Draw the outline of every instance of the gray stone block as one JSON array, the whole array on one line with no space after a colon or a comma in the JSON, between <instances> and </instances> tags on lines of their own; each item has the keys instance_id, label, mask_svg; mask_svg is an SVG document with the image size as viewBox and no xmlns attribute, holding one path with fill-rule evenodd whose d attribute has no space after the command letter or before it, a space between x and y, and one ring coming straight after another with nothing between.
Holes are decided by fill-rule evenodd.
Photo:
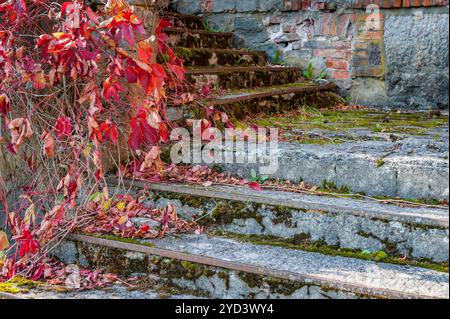
<instances>
[{"instance_id":1,"label":"gray stone block","mask_svg":"<svg viewBox=\"0 0 450 319\"><path fill-rule=\"evenodd\" d=\"M419 107L424 108L448 105L449 101L448 89L449 85L449 75L448 71L449 63L449 16L447 12L442 14L426 14L420 19L413 15L399 16L390 16L385 21L385 34L386 68L386 75L388 94L391 101L398 105Z\"/></svg>"}]
</instances>

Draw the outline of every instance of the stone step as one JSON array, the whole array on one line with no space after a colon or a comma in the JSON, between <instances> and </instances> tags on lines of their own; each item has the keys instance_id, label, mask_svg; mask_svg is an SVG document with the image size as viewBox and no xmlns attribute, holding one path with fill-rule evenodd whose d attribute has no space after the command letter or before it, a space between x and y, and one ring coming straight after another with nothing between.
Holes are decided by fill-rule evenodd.
<instances>
[{"instance_id":1,"label":"stone step","mask_svg":"<svg viewBox=\"0 0 450 319\"><path fill-rule=\"evenodd\" d=\"M86 300L125 299L151 300L156 299L198 299L198 297L188 294L184 294L173 291L173 288L161 287L161 291L149 285L159 285L158 281L153 281L149 282L148 278L140 278L140 280L128 286L124 284L116 284L110 287L89 289L90 290L69 289L60 286L50 287L36 287L29 289L21 289L24 290L13 294L8 294L0 292L0 299L31 299L35 300L46 299L69 299ZM135 288L133 284L137 286Z\"/></svg>"},{"instance_id":2,"label":"stone step","mask_svg":"<svg viewBox=\"0 0 450 319\"><path fill-rule=\"evenodd\" d=\"M180 13L165 11L166 12L162 12L161 18L170 21L173 23L173 27L194 30L205 30L205 24L204 20L200 17L193 15L180 14Z\"/></svg>"},{"instance_id":3,"label":"stone step","mask_svg":"<svg viewBox=\"0 0 450 319\"><path fill-rule=\"evenodd\" d=\"M159 240L126 242L119 238L102 238L77 234L70 236L67 241L58 247L54 252L61 260L69 260L95 267L105 267L107 271L148 273L167 278L174 286L206 293L213 298L385 298L448 298L449 277L447 273L413 267L393 265L342 257L335 257L278 247L257 245L203 235L189 235L174 237L168 237Z\"/></svg>"},{"instance_id":4,"label":"stone step","mask_svg":"<svg viewBox=\"0 0 450 319\"><path fill-rule=\"evenodd\" d=\"M245 67L197 67L188 69L186 75L187 80L193 84L196 87L201 89L205 84L209 84L214 88L218 88L226 90L232 89L255 88L294 83L301 78L299 69L294 67L251 66Z\"/></svg>"},{"instance_id":5,"label":"stone step","mask_svg":"<svg viewBox=\"0 0 450 319\"><path fill-rule=\"evenodd\" d=\"M189 30L182 28L167 28L163 31L170 37L168 42L171 47L201 48L224 49L232 49L232 44L233 34L224 32L210 32L202 30Z\"/></svg>"},{"instance_id":6,"label":"stone step","mask_svg":"<svg viewBox=\"0 0 450 319\"><path fill-rule=\"evenodd\" d=\"M246 236L256 236L261 241L266 238L274 239L307 248L313 245L315 249L333 251L339 254L339 250L368 250L372 252L383 251L396 258L406 257L411 261L431 261L435 263L444 263L449 261L449 214L448 209L442 209L422 207L405 207L373 201L302 194L291 192L265 190L256 192L247 187L231 186L211 186L207 188L200 185L166 184L150 183L143 181L124 180L120 187L140 189L146 189L154 193L154 198L145 203L157 207L165 207L170 201L184 218L199 218L209 231L217 231ZM117 179L108 179L110 186L118 186Z\"/></svg>"},{"instance_id":7,"label":"stone step","mask_svg":"<svg viewBox=\"0 0 450 319\"><path fill-rule=\"evenodd\" d=\"M343 100L335 92L337 87L332 83L326 83L320 84L312 82L300 82L290 84L256 88L254 89L231 90L222 94L199 102L203 105L226 112L232 118L238 120L244 119L248 116L252 116L264 114L273 114L279 112L284 112L296 109L306 105L310 105L318 108L334 106ZM173 121L183 120L187 118L194 119L200 117L204 118L206 114L189 112L190 108L188 104L184 107L169 107L169 118Z\"/></svg>"},{"instance_id":8,"label":"stone step","mask_svg":"<svg viewBox=\"0 0 450 319\"><path fill-rule=\"evenodd\" d=\"M211 66L257 66L255 65L263 66L267 64L266 55L264 52L257 52L244 50L222 49L194 48L195 49L185 48L175 48L174 50L178 57L184 59L185 65L188 66L204 67Z\"/></svg>"}]
</instances>

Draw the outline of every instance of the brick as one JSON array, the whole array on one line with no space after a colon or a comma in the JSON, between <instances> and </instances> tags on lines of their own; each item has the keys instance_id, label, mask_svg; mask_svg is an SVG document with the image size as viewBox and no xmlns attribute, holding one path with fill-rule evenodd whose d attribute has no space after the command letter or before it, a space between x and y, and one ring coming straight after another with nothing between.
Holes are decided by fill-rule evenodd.
<instances>
[{"instance_id":1,"label":"brick","mask_svg":"<svg viewBox=\"0 0 450 319\"><path fill-rule=\"evenodd\" d=\"M302 10L307 10L310 6L310 1L308 0L302 0Z\"/></svg>"},{"instance_id":2,"label":"brick","mask_svg":"<svg viewBox=\"0 0 450 319\"><path fill-rule=\"evenodd\" d=\"M292 33L294 31L294 27L291 25L284 25L282 28L284 33Z\"/></svg>"},{"instance_id":3,"label":"brick","mask_svg":"<svg viewBox=\"0 0 450 319\"><path fill-rule=\"evenodd\" d=\"M433 6L433 1L431 0L422 0L422 4L424 7L428 7Z\"/></svg>"},{"instance_id":4,"label":"brick","mask_svg":"<svg viewBox=\"0 0 450 319\"><path fill-rule=\"evenodd\" d=\"M421 7L421 0L413 0L412 5L414 7Z\"/></svg>"},{"instance_id":5,"label":"brick","mask_svg":"<svg viewBox=\"0 0 450 319\"><path fill-rule=\"evenodd\" d=\"M383 0L382 3L382 8L392 8L392 0Z\"/></svg>"},{"instance_id":6,"label":"brick","mask_svg":"<svg viewBox=\"0 0 450 319\"><path fill-rule=\"evenodd\" d=\"M327 3L323 2L319 3L316 6L317 10L318 10L322 11L327 10Z\"/></svg>"},{"instance_id":7,"label":"brick","mask_svg":"<svg viewBox=\"0 0 450 319\"><path fill-rule=\"evenodd\" d=\"M351 49L351 41L347 40L342 40L340 41L333 41L331 47L335 49Z\"/></svg>"},{"instance_id":8,"label":"brick","mask_svg":"<svg viewBox=\"0 0 450 319\"><path fill-rule=\"evenodd\" d=\"M351 53L350 50L346 50L326 49L313 49L313 57L321 57L337 59L347 59L349 58Z\"/></svg>"},{"instance_id":9,"label":"brick","mask_svg":"<svg viewBox=\"0 0 450 319\"><path fill-rule=\"evenodd\" d=\"M364 0L355 0L354 4L353 5L354 8L358 9L363 8L364 2Z\"/></svg>"},{"instance_id":10,"label":"brick","mask_svg":"<svg viewBox=\"0 0 450 319\"><path fill-rule=\"evenodd\" d=\"M373 3L375 5L379 7L381 7L381 0L374 0Z\"/></svg>"},{"instance_id":11,"label":"brick","mask_svg":"<svg viewBox=\"0 0 450 319\"><path fill-rule=\"evenodd\" d=\"M383 39L383 31L368 31L359 35L358 36L359 39L366 40L376 40Z\"/></svg>"},{"instance_id":12,"label":"brick","mask_svg":"<svg viewBox=\"0 0 450 319\"><path fill-rule=\"evenodd\" d=\"M327 68L343 70L348 70L349 68L349 62L345 60L327 60L326 63Z\"/></svg>"},{"instance_id":13,"label":"brick","mask_svg":"<svg viewBox=\"0 0 450 319\"><path fill-rule=\"evenodd\" d=\"M353 58L358 57L356 58L363 59L368 59L368 51L364 49L355 49L352 53Z\"/></svg>"},{"instance_id":14,"label":"brick","mask_svg":"<svg viewBox=\"0 0 450 319\"><path fill-rule=\"evenodd\" d=\"M330 16L332 16L328 13L326 13L322 16L324 16L323 23L323 30L322 34L327 35L329 34L329 30Z\"/></svg>"},{"instance_id":15,"label":"brick","mask_svg":"<svg viewBox=\"0 0 450 319\"><path fill-rule=\"evenodd\" d=\"M271 17L270 20L270 24L274 25L279 24L281 24L281 16L273 16L275 17Z\"/></svg>"},{"instance_id":16,"label":"brick","mask_svg":"<svg viewBox=\"0 0 450 319\"><path fill-rule=\"evenodd\" d=\"M407 8L411 7L411 0L403 0L402 6L406 8Z\"/></svg>"},{"instance_id":17,"label":"brick","mask_svg":"<svg viewBox=\"0 0 450 319\"><path fill-rule=\"evenodd\" d=\"M318 49L326 49L331 48L331 41L329 40L312 40L308 41L305 41L303 45L303 47L307 48Z\"/></svg>"},{"instance_id":18,"label":"brick","mask_svg":"<svg viewBox=\"0 0 450 319\"><path fill-rule=\"evenodd\" d=\"M331 78L334 80L344 80L352 78L350 72L341 70L333 70L331 73Z\"/></svg>"},{"instance_id":19,"label":"brick","mask_svg":"<svg viewBox=\"0 0 450 319\"><path fill-rule=\"evenodd\" d=\"M338 19L334 14L332 17L331 15L330 24L329 35L332 36L336 36L338 35L337 28L337 19Z\"/></svg>"},{"instance_id":20,"label":"brick","mask_svg":"<svg viewBox=\"0 0 450 319\"><path fill-rule=\"evenodd\" d=\"M402 0L393 0L393 7L396 8L401 8L402 6Z\"/></svg>"},{"instance_id":21,"label":"brick","mask_svg":"<svg viewBox=\"0 0 450 319\"><path fill-rule=\"evenodd\" d=\"M358 67L353 66L352 73L353 76L358 77L379 77L383 76L382 68L380 67L368 67L364 66Z\"/></svg>"}]
</instances>

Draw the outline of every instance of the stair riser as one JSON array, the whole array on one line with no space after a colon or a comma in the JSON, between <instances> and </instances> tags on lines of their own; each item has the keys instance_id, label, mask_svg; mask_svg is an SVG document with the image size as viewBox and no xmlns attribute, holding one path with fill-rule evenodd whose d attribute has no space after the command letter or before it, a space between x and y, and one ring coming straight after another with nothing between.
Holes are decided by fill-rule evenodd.
<instances>
[{"instance_id":1,"label":"stair riser","mask_svg":"<svg viewBox=\"0 0 450 319\"><path fill-rule=\"evenodd\" d=\"M265 54L261 53L236 51L232 50L221 50L199 49L177 48L175 51L178 56L184 59L186 67L187 66L254 66L258 65L262 66L266 64L266 59Z\"/></svg>"},{"instance_id":2,"label":"stair riser","mask_svg":"<svg viewBox=\"0 0 450 319\"><path fill-rule=\"evenodd\" d=\"M173 27L177 28L181 28L193 30L205 30L205 27L203 22L202 19L195 16L185 15L176 15L174 16L169 14L163 17L165 19L172 22L173 23Z\"/></svg>"},{"instance_id":3,"label":"stair riser","mask_svg":"<svg viewBox=\"0 0 450 319\"><path fill-rule=\"evenodd\" d=\"M291 181L297 183L302 181L315 185L321 185L323 181L333 182L339 187L345 186L355 193L363 193L369 196L385 196L393 198L414 199L425 199L448 200L449 192L448 179L449 173L448 160L444 159L432 158L424 160L404 157L400 160L395 157L385 157L383 166L379 167L378 162L387 153L381 153L368 141L366 151L357 153L353 144L345 145L341 147L348 147L347 151L335 148L331 145L322 146L318 145L295 145L294 149L291 144L280 143L277 155L272 155L278 157L278 171L270 176L272 178ZM225 164L221 166L224 170L245 178L249 176L252 169L258 170L260 168L252 164ZM389 142L378 142L378 145L389 144ZM264 163L268 158L260 158Z\"/></svg>"},{"instance_id":4,"label":"stair riser","mask_svg":"<svg viewBox=\"0 0 450 319\"><path fill-rule=\"evenodd\" d=\"M248 116L252 116L264 114L273 114L276 112L283 112L296 109L304 105L313 105L319 108L329 106L336 105L340 100L339 96L330 91L329 92L316 90L312 87L310 91L299 93L290 93L279 95L274 94L268 97L239 101L231 101L227 104L219 105L212 103L208 105L214 105L214 109L222 111L232 118L238 120L244 119ZM183 121L187 119L198 119L207 117L204 112L190 112L190 107L169 107L168 116L171 121Z\"/></svg>"},{"instance_id":5,"label":"stair riser","mask_svg":"<svg viewBox=\"0 0 450 319\"><path fill-rule=\"evenodd\" d=\"M243 71L203 74L190 74L188 71L187 80L193 84L198 88L202 88L205 84L210 83L214 87L225 89L239 89L263 87L288 84L295 82L300 78L300 74L299 70L293 69L286 69L288 70L274 71L269 70L265 71L249 71L247 72Z\"/></svg>"},{"instance_id":6,"label":"stair riser","mask_svg":"<svg viewBox=\"0 0 450 319\"><path fill-rule=\"evenodd\" d=\"M429 260L437 263L448 262L449 258L449 238L448 227L419 224L391 219L377 219L372 216L358 216L350 214L344 214L337 210L323 211L307 209L296 209L280 205L268 205L251 202L250 198L246 201L238 201L230 199L213 198L169 192L155 192L155 199L147 203L159 207L163 207L169 203L174 204L178 212L186 217L194 214L198 216L209 216L202 221L209 231L225 231L228 235L234 234L245 240L245 236L256 235L262 240L287 242L304 247L315 245L314 251L335 251L337 254L339 249L350 249L359 252L366 250L373 252L380 251L385 251L392 257L399 257L408 256L408 260Z\"/></svg>"},{"instance_id":7,"label":"stair riser","mask_svg":"<svg viewBox=\"0 0 450 319\"><path fill-rule=\"evenodd\" d=\"M254 299L287 298L298 299L352 299L373 297L372 293L362 291L355 293L351 291L350 287L333 288L326 285L314 284L297 279L283 279L276 276L254 273L255 269L249 269L249 271L240 271L193 262L159 256L122 249L113 248L102 245L67 240L54 252L54 256L67 263L77 263L89 268L102 268L109 272L116 273L120 275L128 276L134 273L145 273L158 276L167 280L164 284L169 285L203 294L211 298L230 299L239 299L243 298ZM255 272L264 271L260 269Z\"/></svg>"},{"instance_id":8,"label":"stair riser","mask_svg":"<svg viewBox=\"0 0 450 319\"><path fill-rule=\"evenodd\" d=\"M169 45L172 47L199 48L224 49L232 49L232 36L218 33L217 34L211 33L193 33L174 31L165 31L169 36Z\"/></svg>"}]
</instances>

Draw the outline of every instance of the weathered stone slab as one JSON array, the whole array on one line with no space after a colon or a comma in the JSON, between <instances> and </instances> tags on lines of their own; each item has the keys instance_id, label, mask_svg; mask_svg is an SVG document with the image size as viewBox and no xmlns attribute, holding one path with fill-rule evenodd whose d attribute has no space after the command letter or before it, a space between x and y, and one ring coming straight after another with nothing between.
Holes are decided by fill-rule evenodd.
<instances>
[{"instance_id":1,"label":"weathered stone slab","mask_svg":"<svg viewBox=\"0 0 450 319\"><path fill-rule=\"evenodd\" d=\"M107 262L115 257L114 263L109 264L112 269L126 262L125 251L135 251L149 256L148 261L142 264L141 269L147 269L153 273L164 274L176 285L181 287L202 290L217 298L236 298L275 297L272 290L266 291L268 277L281 279L284 287L295 287L286 297L297 298L319 297L322 292L326 294L322 297L351 298L368 296L394 298L448 298L448 274L419 268L398 266L340 257L333 257L276 247L256 245L238 242L233 240L194 235L152 241L153 247L85 236L75 235L71 238L77 242L77 248L88 255L84 256L94 265L100 261ZM305 287L312 287L315 293L311 294ZM237 276L246 279L238 281ZM330 296L325 293L332 290Z\"/></svg>"},{"instance_id":2,"label":"weathered stone slab","mask_svg":"<svg viewBox=\"0 0 450 319\"><path fill-rule=\"evenodd\" d=\"M220 230L235 234L267 236L296 241L300 244L316 244L347 249L366 250L373 252L383 250L394 256L410 258L416 260L430 260L436 262L447 262L449 257L448 241L448 209L432 209L423 207L415 208L402 207L370 201L309 195L278 191L264 191L256 192L246 187L212 186L206 189L202 186L173 184L154 184L126 180L124 186L149 189L155 193L154 198L146 203L157 208L172 203L176 208L178 213L185 218L190 219L194 216L209 225L211 230ZM114 181L110 179L110 184L114 186Z\"/></svg>"}]
</instances>

